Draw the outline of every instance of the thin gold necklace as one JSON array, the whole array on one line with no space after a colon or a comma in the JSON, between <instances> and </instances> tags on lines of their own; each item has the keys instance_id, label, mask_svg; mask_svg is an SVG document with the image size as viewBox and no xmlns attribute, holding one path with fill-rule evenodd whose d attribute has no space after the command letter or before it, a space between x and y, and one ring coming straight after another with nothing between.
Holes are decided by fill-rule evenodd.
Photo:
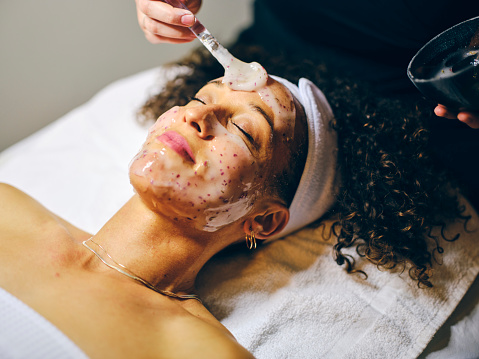
<instances>
[{"instance_id":1,"label":"thin gold necklace","mask_svg":"<svg viewBox=\"0 0 479 359\"><path fill-rule=\"evenodd\" d=\"M169 297L185 300L186 299L194 299L202 303L201 299L196 295L192 294L188 295L179 295L172 292L167 291L163 290L157 288L147 281L137 275L129 269L123 265L115 261L107 251L99 244L93 240L93 236L81 243L92 252L107 266L130 278L135 280L141 283L145 286L156 292ZM95 250L88 245L88 242L92 242L102 250L114 264L109 263Z\"/></svg>"}]
</instances>

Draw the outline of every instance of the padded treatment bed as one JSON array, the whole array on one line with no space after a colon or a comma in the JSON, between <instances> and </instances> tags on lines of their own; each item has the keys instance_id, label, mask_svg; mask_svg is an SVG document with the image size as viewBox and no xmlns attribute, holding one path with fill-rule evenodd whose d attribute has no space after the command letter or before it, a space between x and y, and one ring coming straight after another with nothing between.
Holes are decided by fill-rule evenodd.
<instances>
[{"instance_id":1,"label":"padded treatment bed","mask_svg":"<svg viewBox=\"0 0 479 359\"><path fill-rule=\"evenodd\" d=\"M444 244L443 266L435 266L434 289L419 289L406 273L381 272L371 264L359 261L359 267L367 272L369 278L348 274L334 262L331 254L333 242L323 240L321 234L328 231L328 223L316 228L306 228L283 239L271 242L253 251L241 250L219 254L207 265L198 278L198 289L206 306L235 336L237 340L258 358L422 358L479 358L479 283L476 279L479 269L479 218L463 198L468 211L473 217L468 227L477 231L465 232L462 223L454 223L448 232L461 231L461 240ZM109 85L87 102L41 130L0 153L0 182L6 182L26 192L55 213L84 230L94 233L134 194L128 178L128 165L146 137L148 127L136 122L136 111L150 95L160 90L165 81L184 69L158 67L121 80ZM1 318L7 314L0 311L0 338L9 331L9 325ZM70 358L83 357L81 351L64 344L62 350L70 351ZM9 343L18 346L18 341L0 341L0 357L7 352ZM7 358L21 358L21 348L15 347ZM52 350L52 357L61 357L56 350ZM25 343L24 354L32 355Z\"/></svg>"}]
</instances>

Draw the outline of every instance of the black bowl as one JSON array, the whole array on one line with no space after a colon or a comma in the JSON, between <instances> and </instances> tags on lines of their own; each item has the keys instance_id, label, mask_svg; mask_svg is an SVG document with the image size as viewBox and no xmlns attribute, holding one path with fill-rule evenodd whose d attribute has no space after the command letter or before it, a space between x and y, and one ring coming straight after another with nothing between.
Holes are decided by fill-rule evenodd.
<instances>
[{"instance_id":1,"label":"black bowl","mask_svg":"<svg viewBox=\"0 0 479 359\"><path fill-rule=\"evenodd\" d=\"M410 79L419 90L428 98L453 109L479 110L479 17L475 17L454 26L436 36L420 49L410 62L407 72Z\"/></svg>"}]
</instances>

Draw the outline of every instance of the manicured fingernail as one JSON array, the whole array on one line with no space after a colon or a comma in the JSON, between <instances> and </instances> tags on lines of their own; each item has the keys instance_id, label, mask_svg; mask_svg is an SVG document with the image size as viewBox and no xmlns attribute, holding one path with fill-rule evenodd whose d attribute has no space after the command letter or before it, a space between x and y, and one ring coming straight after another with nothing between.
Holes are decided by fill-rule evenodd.
<instances>
[{"instance_id":1,"label":"manicured fingernail","mask_svg":"<svg viewBox=\"0 0 479 359\"><path fill-rule=\"evenodd\" d=\"M192 26L195 22L195 16L191 14L186 14L181 17L181 23L188 26Z\"/></svg>"}]
</instances>

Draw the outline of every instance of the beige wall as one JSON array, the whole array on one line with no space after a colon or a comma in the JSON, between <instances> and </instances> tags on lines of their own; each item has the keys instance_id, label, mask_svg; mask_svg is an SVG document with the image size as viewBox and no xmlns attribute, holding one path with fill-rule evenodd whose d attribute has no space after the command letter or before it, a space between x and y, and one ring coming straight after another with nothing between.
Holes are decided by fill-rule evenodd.
<instances>
[{"instance_id":1,"label":"beige wall","mask_svg":"<svg viewBox=\"0 0 479 359\"><path fill-rule=\"evenodd\" d=\"M134 0L0 0L0 151L48 124L87 100L106 85L118 79L179 58L200 43L196 40L190 45L152 45L145 40L137 24ZM249 23L252 0L205 0L198 17L218 39L226 44L235 38L239 30Z\"/></svg>"}]
</instances>

